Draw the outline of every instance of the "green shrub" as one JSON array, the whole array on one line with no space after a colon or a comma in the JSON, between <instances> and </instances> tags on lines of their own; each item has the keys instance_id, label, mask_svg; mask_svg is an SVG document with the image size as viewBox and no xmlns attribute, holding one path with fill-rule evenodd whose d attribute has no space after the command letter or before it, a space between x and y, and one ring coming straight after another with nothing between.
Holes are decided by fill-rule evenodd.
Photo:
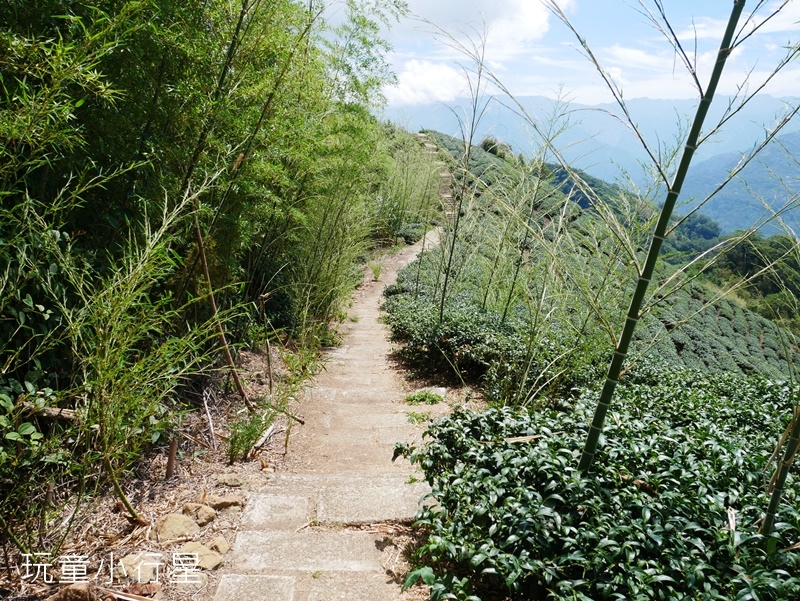
<instances>
[{"instance_id":1,"label":"green shrub","mask_svg":"<svg viewBox=\"0 0 800 601\"><path fill-rule=\"evenodd\" d=\"M250 413L232 422L230 435L227 442L226 454L231 465L237 460L245 460L253 447L265 431L274 421L276 412L268 408L266 412L258 413Z\"/></svg>"},{"instance_id":2,"label":"green shrub","mask_svg":"<svg viewBox=\"0 0 800 601\"><path fill-rule=\"evenodd\" d=\"M412 244L421 239L427 229L424 223L411 223L409 224L405 224L397 230L395 232L395 236L402 238L406 244Z\"/></svg>"},{"instance_id":3,"label":"green shrub","mask_svg":"<svg viewBox=\"0 0 800 601\"><path fill-rule=\"evenodd\" d=\"M418 523L429 533L408 583L422 577L432 585L432 599L458 598L571 599L796 599L800 593L800 551L789 549L800 540L800 482L790 481L777 528L768 540L758 534L758 523L766 505L764 473L775 440L787 422L779 417L765 422L764 416L789 417L793 391L783 384L739 376L711 376L690 370L669 371L645 362L620 388L619 410L611 418L593 472L584 475L575 470L596 394L584 393L573 406L528 411L493 409L480 413L461 409L429 426L424 449L398 448L425 472L435 502L418 513Z\"/></svg>"},{"instance_id":4,"label":"green shrub","mask_svg":"<svg viewBox=\"0 0 800 601\"><path fill-rule=\"evenodd\" d=\"M411 405L421 405L419 404L434 405L443 401L443 397L436 393L430 390L421 390L410 394L405 397L406 402Z\"/></svg>"}]
</instances>

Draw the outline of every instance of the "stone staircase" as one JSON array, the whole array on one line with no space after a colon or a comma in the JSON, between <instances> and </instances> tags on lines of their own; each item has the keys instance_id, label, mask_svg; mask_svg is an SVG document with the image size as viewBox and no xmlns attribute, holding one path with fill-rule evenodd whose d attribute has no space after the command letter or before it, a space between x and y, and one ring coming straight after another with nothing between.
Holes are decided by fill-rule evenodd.
<instances>
[{"instance_id":1,"label":"stone staircase","mask_svg":"<svg viewBox=\"0 0 800 601\"><path fill-rule=\"evenodd\" d=\"M446 163L440 160L434 160L434 165L440 169L439 176L439 188L438 192L442 202L443 211L448 219L454 219L456 214L457 206L453 194L453 178L452 173ZM413 135L423 147L426 152L433 158L439 156L439 150L437 145L431 141L430 137L423 133L417 133Z\"/></svg>"},{"instance_id":2,"label":"stone staircase","mask_svg":"<svg viewBox=\"0 0 800 601\"><path fill-rule=\"evenodd\" d=\"M422 483L408 484L414 471L406 460L391 461L395 442L418 440L423 427L409 423L408 412L413 409L403 402L407 390L402 378L388 359L391 349L386 326L379 322L379 307L383 283L368 282L358 291L350 314L356 322L350 324L341 346L327 354L326 370L317 377L302 404L305 425L298 428L291 439L290 454L296 458L292 473L279 473L264 488L250 496L240 528L213 600L219 601L395 601L406 598L400 592L400 582L386 563L396 550L390 536L380 525L411 521L428 486ZM387 269L385 279L392 280L398 267L411 261L421 249L420 242L395 259L397 264ZM443 402L433 408L440 413L447 409Z\"/></svg>"}]
</instances>

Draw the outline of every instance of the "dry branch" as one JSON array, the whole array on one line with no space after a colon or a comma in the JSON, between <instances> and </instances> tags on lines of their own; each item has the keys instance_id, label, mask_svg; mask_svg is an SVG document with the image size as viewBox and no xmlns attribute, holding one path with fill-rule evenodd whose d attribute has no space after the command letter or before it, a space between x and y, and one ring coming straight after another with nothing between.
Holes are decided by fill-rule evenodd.
<instances>
[{"instance_id":1,"label":"dry branch","mask_svg":"<svg viewBox=\"0 0 800 601\"><path fill-rule=\"evenodd\" d=\"M275 425L272 423L253 446L248 454L252 457L265 443L271 438L275 431Z\"/></svg>"},{"instance_id":2,"label":"dry branch","mask_svg":"<svg viewBox=\"0 0 800 601\"><path fill-rule=\"evenodd\" d=\"M73 410L64 408L46 407L38 407L28 401L21 404L25 410L33 414L43 416L55 420L73 422L76 418L76 412Z\"/></svg>"}]
</instances>

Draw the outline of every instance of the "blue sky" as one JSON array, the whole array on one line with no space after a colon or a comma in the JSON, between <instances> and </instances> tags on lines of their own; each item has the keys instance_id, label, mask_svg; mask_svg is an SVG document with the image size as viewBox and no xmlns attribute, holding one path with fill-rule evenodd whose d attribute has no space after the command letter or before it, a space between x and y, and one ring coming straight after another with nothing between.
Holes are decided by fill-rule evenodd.
<instances>
[{"instance_id":1,"label":"blue sky","mask_svg":"<svg viewBox=\"0 0 800 601\"><path fill-rule=\"evenodd\" d=\"M471 44L484 37L486 64L510 91L517 95L541 95L554 97L561 88L568 99L588 105L610 101L609 93L591 63L580 53L574 35L538 0L407 0L410 8L417 18L406 19L386 34L394 49L389 58L399 83L384 90L390 107L451 101L467 95L468 83L463 71L473 69L470 60L453 48L453 42ZM558 3L627 98L697 98L697 91L666 39L643 14L644 8L655 12L655 3L650 0L564 0ZM732 95L746 81L752 90L784 55L786 46L800 41L800 0L789 0L781 13L736 49L730 59L719 92ZM663 0L662 4L679 39L698 66L699 79L704 86L708 78L733 0ZM800 96L800 60L796 60L764 90L776 96ZM771 12L781 2L749 0L742 23L756 6L760 8L745 28L750 28ZM437 26L447 31L452 39L435 30Z\"/></svg>"}]
</instances>

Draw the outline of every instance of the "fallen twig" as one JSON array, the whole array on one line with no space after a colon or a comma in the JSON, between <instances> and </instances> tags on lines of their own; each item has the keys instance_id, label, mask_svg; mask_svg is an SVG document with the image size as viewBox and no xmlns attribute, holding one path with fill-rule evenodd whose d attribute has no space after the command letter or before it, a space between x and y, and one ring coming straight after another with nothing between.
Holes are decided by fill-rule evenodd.
<instances>
[{"instance_id":1,"label":"fallen twig","mask_svg":"<svg viewBox=\"0 0 800 601\"><path fill-rule=\"evenodd\" d=\"M659 496L657 491L649 484L643 480L639 479L635 479L631 476L624 474L620 474L620 478L623 483L629 483L633 485L649 495L655 497Z\"/></svg>"},{"instance_id":2,"label":"fallen twig","mask_svg":"<svg viewBox=\"0 0 800 601\"><path fill-rule=\"evenodd\" d=\"M152 597L147 597L130 593L126 593L109 589L102 587L97 587L97 590L107 595L110 595L121 601L153 601Z\"/></svg>"},{"instance_id":3,"label":"fallen twig","mask_svg":"<svg viewBox=\"0 0 800 601\"><path fill-rule=\"evenodd\" d=\"M531 436L526 436L514 437L505 439L505 442L509 443L513 443L530 442L539 439L543 437L543 435L533 435Z\"/></svg>"},{"instance_id":4,"label":"fallen twig","mask_svg":"<svg viewBox=\"0 0 800 601\"><path fill-rule=\"evenodd\" d=\"M189 440L206 448L207 449L211 450L211 447L206 443L193 436L192 436L185 432L181 432L181 435L188 439Z\"/></svg>"},{"instance_id":5,"label":"fallen twig","mask_svg":"<svg viewBox=\"0 0 800 601\"><path fill-rule=\"evenodd\" d=\"M217 446L216 437L213 425L213 421L210 412L207 401L211 393L207 387L203 392L203 402L210 432L213 450L217 451Z\"/></svg>"},{"instance_id":6,"label":"fallen twig","mask_svg":"<svg viewBox=\"0 0 800 601\"><path fill-rule=\"evenodd\" d=\"M38 407L29 402L23 402L22 405L24 409L36 415L40 415L52 419L62 421L67 421L71 422L75 420L76 416L74 410L64 408L48 407Z\"/></svg>"},{"instance_id":7,"label":"fallen twig","mask_svg":"<svg viewBox=\"0 0 800 601\"><path fill-rule=\"evenodd\" d=\"M275 432L275 425L271 424L267 429L253 446L248 454L253 457L256 452L268 441Z\"/></svg>"},{"instance_id":8,"label":"fallen twig","mask_svg":"<svg viewBox=\"0 0 800 601\"><path fill-rule=\"evenodd\" d=\"M173 477L175 472L176 459L178 446L178 437L173 437L170 444L168 459L166 467L165 479L169 479Z\"/></svg>"}]
</instances>

